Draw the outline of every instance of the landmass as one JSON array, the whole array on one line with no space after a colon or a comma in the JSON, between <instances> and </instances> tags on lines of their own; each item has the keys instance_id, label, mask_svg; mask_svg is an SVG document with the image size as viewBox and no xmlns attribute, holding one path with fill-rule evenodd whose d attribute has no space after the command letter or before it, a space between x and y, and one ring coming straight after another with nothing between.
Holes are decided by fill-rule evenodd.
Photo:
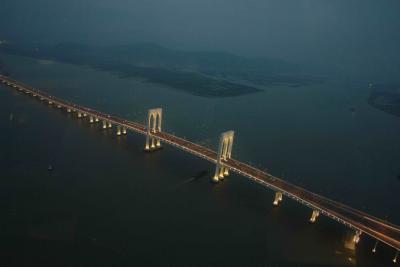
<instances>
[{"instance_id":1,"label":"landmass","mask_svg":"<svg viewBox=\"0 0 400 267\"><path fill-rule=\"evenodd\" d=\"M11 76L10 72L7 71L4 64L0 61L0 74L3 75L7 76Z\"/></svg>"},{"instance_id":2,"label":"landmass","mask_svg":"<svg viewBox=\"0 0 400 267\"><path fill-rule=\"evenodd\" d=\"M371 86L372 90L369 97L368 102L370 105L389 114L400 117L400 84L375 84Z\"/></svg>"},{"instance_id":3,"label":"landmass","mask_svg":"<svg viewBox=\"0 0 400 267\"><path fill-rule=\"evenodd\" d=\"M299 74L297 66L283 61L270 59L250 59L223 52L191 52L168 49L154 44L142 44L111 46L95 46L72 43L64 43L52 46L38 46L15 44L4 44L0 46L0 52L34 58L68 63L78 65L82 65L109 72L123 78L140 78L145 81L164 85L168 87L202 97L230 97L261 92L265 86L276 85L283 85L295 87L321 82L317 79Z\"/></svg>"}]
</instances>

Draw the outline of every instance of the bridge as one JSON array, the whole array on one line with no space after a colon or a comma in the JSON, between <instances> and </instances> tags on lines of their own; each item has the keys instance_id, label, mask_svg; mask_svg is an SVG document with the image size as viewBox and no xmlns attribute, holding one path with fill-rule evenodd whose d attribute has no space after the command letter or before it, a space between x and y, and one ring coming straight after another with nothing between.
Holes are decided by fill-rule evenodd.
<instances>
[{"instance_id":1,"label":"bridge","mask_svg":"<svg viewBox=\"0 0 400 267\"><path fill-rule=\"evenodd\" d=\"M396 263L400 249L400 227L343 204L297 186L256 168L232 158L232 148L234 137L234 131L229 131L221 134L218 151L215 151L184 139L162 131L162 108L148 110L147 125L106 114L96 110L66 101L29 86L0 74L0 82L23 93L39 99L44 102L57 108L65 110L69 113L76 113L77 118L87 118L90 123L100 123L103 129L116 127L116 135L125 135L129 131L136 132L145 136L146 140L144 150L149 152L156 151L161 147L161 142L168 144L191 154L204 159L216 165L215 175L210 179L216 183L224 179L232 171L249 179L265 187L275 191L275 197L272 204L278 207L284 196L290 198L303 205L309 207L311 212L310 223L315 223L320 215L326 216L346 226L354 231L353 243L357 244L362 234L372 237L376 242L372 250L374 253L379 242L391 247L396 251L392 262Z\"/></svg>"}]
</instances>

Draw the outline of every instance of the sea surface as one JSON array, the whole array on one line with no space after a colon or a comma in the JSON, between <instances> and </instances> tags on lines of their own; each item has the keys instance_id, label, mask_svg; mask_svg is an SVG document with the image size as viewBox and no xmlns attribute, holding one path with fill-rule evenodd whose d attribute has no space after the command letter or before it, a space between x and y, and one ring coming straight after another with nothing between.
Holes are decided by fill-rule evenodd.
<instances>
[{"instance_id":1,"label":"sea surface","mask_svg":"<svg viewBox=\"0 0 400 267\"><path fill-rule=\"evenodd\" d=\"M286 198L278 208L272 206L274 193L234 173L216 186L209 181L215 169L212 164L165 145L163 150L153 153L143 153L145 137L129 132L127 137L117 137L114 129L106 130L12 90L0 84L0 252L0 266L285 266L392 266L394 250L381 244L374 255L371 251L375 241L364 235L356 249L351 245L352 231L324 217L320 217L315 225L307 223L312 211ZM138 79L124 79L110 73L85 67L0 54L0 59L12 77L61 98L134 121L145 122L148 108L163 107L163 130L216 149L220 132L234 130L233 158L242 160L303 187L400 225L400 141L400 119L368 106L367 100L370 92L368 83L332 80L319 84L296 87L279 86L266 88L264 92L237 97L209 98L195 96L160 85L147 83ZM47 171L50 163L54 171Z\"/></svg>"}]
</instances>

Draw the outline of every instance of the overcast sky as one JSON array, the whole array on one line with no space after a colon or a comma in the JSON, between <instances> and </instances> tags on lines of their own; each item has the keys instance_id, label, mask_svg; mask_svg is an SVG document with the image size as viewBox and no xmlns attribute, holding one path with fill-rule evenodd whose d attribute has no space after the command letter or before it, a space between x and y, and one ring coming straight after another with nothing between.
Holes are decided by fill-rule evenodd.
<instances>
[{"instance_id":1,"label":"overcast sky","mask_svg":"<svg viewBox=\"0 0 400 267\"><path fill-rule=\"evenodd\" d=\"M267 0L64 0L0 0L0 37L14 40L21 39L37 42L50 42L77 41L87 43L115 44L138 42L154 42L168 47L191 50L217 50L233 52L240 55L279 58L297 62L307 62L328 63L354 69L364 68L370 72L376 69L400 74L400 1L396 0L277 0L273 1Z\"/></svg>"}]
</instances>

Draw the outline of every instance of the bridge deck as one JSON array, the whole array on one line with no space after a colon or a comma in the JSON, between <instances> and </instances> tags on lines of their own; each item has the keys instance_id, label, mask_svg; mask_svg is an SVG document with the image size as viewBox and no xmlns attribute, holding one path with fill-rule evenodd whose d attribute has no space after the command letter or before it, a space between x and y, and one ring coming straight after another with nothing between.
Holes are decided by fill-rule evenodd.
<instances>
[{"instance_id":1,"label":"bridge deck","mask_svg":"<svg viewBox=\"0 0 400 267\"><path fill-rule=\"evenodd\" d=\"M237 160L229 159L221 163L233 171L275 191L278 191L300 203L309 207L314 210L318 210L322 214L327 216L353 229L358 230L400 251L400 227L372 216L363 212L329 199L287 182ZM0 82L17 89L27 94L33 95L62 108L71 109L112 123L144 135L148 133L145 125L100 112L89 108L65 101L6 77L0 75ZM166 143L197 156L205 159L213 163L217 163L217 153L207 148L192 142L164 132L152 133L151 134Z\"/></svg>"}]
</instances>

